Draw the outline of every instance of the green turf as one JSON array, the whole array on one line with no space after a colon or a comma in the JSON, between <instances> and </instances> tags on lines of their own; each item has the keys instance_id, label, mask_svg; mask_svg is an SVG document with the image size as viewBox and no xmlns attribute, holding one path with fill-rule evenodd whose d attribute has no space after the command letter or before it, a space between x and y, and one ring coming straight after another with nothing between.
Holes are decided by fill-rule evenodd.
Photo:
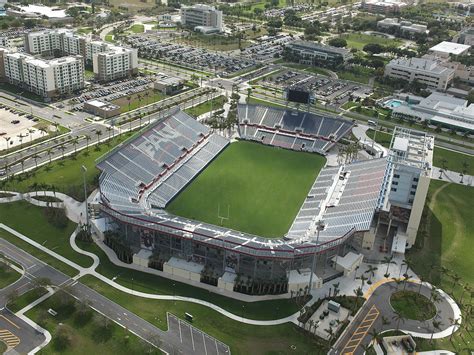
<instances>
[{"instance_id":1,"label":"green turf","mask_svg":"<svg viewBox=\"0 0 474 355\"><path fill-rule=\"evenodd\" d=\"M18 280L20 278L21 274L2 261L0 261L0 289L4 288Z\"/></svg>"},{"instance_id":2,"label":"green turf","mask_svg":"<svg viewBox=\"0 0 474 355\"><path fill-rule=\"evenodd\" d=\"M229 217L221 223L226 227L270 238L281 238L288 230L315 179L326 160L320 155L293 151L266 146L257 143L243 142L235 142L225 149L208 168L203 171L193 182L170 203L166 210L174 214L214 224L221 224L218 213L218 206L220 206L219 215Z\"/></svg>"},{"instance_id":3,"label":"green turf","mask_svg":"<svg viewBox=\"0 0 474 355\"><path fill-rule=\"evenodd\" d=\"M422 321L432 319L436 314L436 309L433 303L429 299L424 296L412 291L398 291L391 295L390 299L390 303L394 310L400 313L403 318L409 319L413 319Z\"/></svg>"},{"instance_id":4,"label":"green turf","mask_svg":"<svg viewBox=\"0 0 474 355\"><path fill-rule=\"evenodd\" d=\"M63 299L68 296L59 296L56 294L26 313L28 317L32 319L38 323L52 334L53 338L40 352L43 355L63 354L72 355L92 354L117 355L140 354L162 354L159 350L146 345L143 341L136 336L120 326L109 320L105 324L105 318L99 314L89 309L86 311L81 311L79 306L74 304L71 297ZM58 327L62 327L68 335L70 340L69 344L64 348L60 348L57 341L58 337L56 332ZM47 313L48 308L52 308L59 313L54 317Z\"/></svg>"},{"instance_id":5,"label":"green turf","mask_svg":"<svg viewBox=\"0 0 474 355\"><path fill-rule=\"evenodd\" d=\"M33 205L25 201L18 201L16 202L0 204L0 222L21 233L31 239L39 243L61 255L75 262L84 267L92 265L93 260L87 256L79 254L72 250L69 243L69 238L76 227L74 223L69 221L66 227L62 229L55 226L49 223L44 214L44 208Z\"/></svg>"},{"instance_id":6,"label":"green turf","mask_svg":"<svg viewBox=\"0 0 474 355\"><path fill-rule=\"evenodd\" d=\"M347 48L355 48L358 50L362 50L365 45L370 43L373 44L378 44L386 46L391 45L398 46L402 43L400 40L396 39L383 38L383 37L371 35L356 33L352 33L348 34L344 34L339 36L347 41Z\"/></svg>"},{"instance_id":7,"label":"green turf","mask_svg":"<svg viewBox=\"0 0 474 355\"><path fill-rule=\"evenodd\" d=\"M17 297L9 303L8 304L8 308L11 312L15 313L19 311L25 307L38 299L47 293L46 289L42 287L38 287L40 288L35 288L24 293Z\"/></svg>"},{"instance_id":8,"label":"green turf","mask_svg":"<svg viewBox=\"0 0 474 355\"><path fill-rule=\"evenodd\" d=\"M185 112L194 117L197 117L201 115L210 111L211 111L211 102L212 104L212 110L215 111L221 109L227 100L224 96L219 96L215 98L212 98L214 99L199 104L193 107L186 109Z\"/></svg>"},{"instance_id":9,"label":"green turf","mask_svg":"<svg viewBox=\"0 0 474 355\"><path fill-rule=\"evenodd\" d=\"M474 201L474 188L441 181L431 180L427 202L424 212L425 216L422 220L415 247L410 250L408 256L414 264L413 269L418 275L441 288L446 292L454 297L458 303L463 302L462 308L473 306L473 300L469 296L468 292L463 291L463 287L467 285L474 289L474 275L472 265L472 255L474 255L474 220L472 216L472 201ZM417 350L428 350L441 349L450 350L461 354L468 345L466 341L473 342L468 330L464 329L460 332L456 332L451 342L448 338L436 340L431 344L427 341L417 343ZM456 281L450 276L455 274L460 276L460 280Z\"/></svg>"},{"instance_id":10,"label":"green turf","mask_svg":"<svg viewBox=\"0 0 474 355\"><path fill-rule=\"evenodd\" d=\"M184 313L189 312L194 316L193 325L230 346L233 355L244 354L309 354L318 355L326 354L328 349L324 348L295 325L290 323L276 326L258 326L248 325L228 318L207 307L185 302L180 302L152 300L133 296L114 289L92 276L84 276L80 281L162 329L167 329L166 318L166 312L172 313L184 319ZM291 350L290 345L295 345L297 349Z\"/></svg>"},{"instance_id":11,"label":"green turf","mask_svg":"<svg viewBox=\"0 0 474 355\"><path fill-rule=\"evenodd\" d=\"M144 31L144 25L142 24L137 24L133 25L130 29L133 33L143 33Z\"/></svg>"},{"instance_id":12,"label":"green turf","mask_svg":"<svg viewBox=\"0 0 474 355\"><path fill-rule=\"evenodd\" d=\"M446 164L447 169L453 171L461 173L464 169L463 164L465 161L468 165L467 172L468 175L474 175L474 156L441 148L439 147L435 147L433 155L433 165L437 167L442 167L443 160L445 159L447 163ZM389 148L392 137L392 134L385 132L377 131L376 138L376 142L381 144L385 147ZM367 131L367 135L372 139L374 135L374 130L370 129Z\"/></svg>"}]
</instances>

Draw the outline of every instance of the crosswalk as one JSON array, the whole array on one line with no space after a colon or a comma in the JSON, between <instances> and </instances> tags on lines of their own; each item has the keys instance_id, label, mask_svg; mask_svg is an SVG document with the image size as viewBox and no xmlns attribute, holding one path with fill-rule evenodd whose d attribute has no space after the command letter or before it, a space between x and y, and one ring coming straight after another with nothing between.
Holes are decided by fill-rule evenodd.
<instances>
[{"instance_id":1,"label":"crosswalk","mask_svg":"<svg viewBox=\"0 0 474 355\"><path fill-rule=\"evenodd\" d=\"M7 346L10 349L15 348L19 343L20 345L20 339L10 331L6 329L1 329L0 332L0 341L4 342Z\"/></svg>"}]
</instances>

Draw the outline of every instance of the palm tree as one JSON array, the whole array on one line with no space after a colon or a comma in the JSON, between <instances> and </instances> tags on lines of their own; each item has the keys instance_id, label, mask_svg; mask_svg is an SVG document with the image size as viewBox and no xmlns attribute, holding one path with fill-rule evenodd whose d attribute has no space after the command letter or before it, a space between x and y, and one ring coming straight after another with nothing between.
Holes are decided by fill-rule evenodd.
<instances>
[{"instance_id":1,"label":"palm tree","mask_svg":"<svg viewBox=\"0 0 474 355\"><path fill-rule=\"evenodd\" d=\"M390 276L389 271L389 266L392 264L396 265L397 264L396 261L393 260L393 256L388 257L386 256L385 256L382 263L386 264L387 266L386 271L384 275L387 279Z\"/></svg>"},{"instance_id":2,"label":"palm tree","mask_svg":"<svg viewBox=\"0 0 474 355\"><path fill-rule=\"evenodd\" d=\"M451 292L451 294L453 293L455 286L461 279L461 277L455 273L454 273L451 277L453 281Z\"/></svg>"},{"instance_id":3,"label":"palm tree","mask_svg":"<svg viewBox=\"0 0 474 355\"><path fill-rule=\"evenodd\" d=\"M404 281L398 278L392 278L392 282L393 280L396 284L396 290L398 290L399 286L399 285Z\"/></svg>"},{"instance_id":4,"label":"palm tree","mask_svg":"<svg viewBox=\"0 0 474 355\"><path fill-rule=\"evenodd\" d=\"M40 127L39 130L40 131L42 136L44 136L48 131L46 127Z\"/></svg>"},{"instance_id":5,"label":"palm tree","mask_svg":"<svg viewBox=\"0 0 474 355\"><path fill-rule=\"evenodd\" d=\"M96 130L95 133L97 136L97 144L101 143L100 142L100 136L102 135L102 131L100 130Z\"/></svg>"},{"instance_id":6,"label":"palm tree","mask_svg":"<svg viewBox=\"0 0 474 355\"><path fill-rule=\"evenodd\" d=\"M46 152L49 157L49 164L51 164L51 156L53 153L54 152L52 148L48 148Z\"/></svg>"},{"instance_id":7,"label":"palm tree","mask_svg":"<svg viewBox=\"0 0 474 355\"><path fill-rule=\"evenodd\" d=\"M24 159L20 160L20 161L22 172L23 173L24 173L24 169L25 159Z\"/></svg>"},{"instance_id":8,"label":"palm tree","mask_svg":"<svg viewBox=\"0 0 474 355\"><path fill-rule=\"evenodd\" d=\"M378 268L371 265L368 265L368 269L364 272L369 274L369 278L367 282L370 285L372 282L372 277L375 276L375 271L379 270L378 269Z\"/></svg>"},{"instance_id":9,"label":"palm tree","mask_svg":"<svg viewBox=\"0 0 474 355\"><path fill-rule=\"evenodd\" d=\"M459 327L461 325L460 320L459 318L449 318L450 321L452 326L453 326L451 335L450 336L449 340L451 341L454 333Z\"/></svg>"},{"instance_id":10,"label":"palm tree","mask_svg":"<svg viewBox=\"0 0 474 355\"><path fill-rule=\"evenodd\" d=\"M411 275L405 274L403 279L404 285L404 286L403 290L405 291L407 284L408 280L414 275Z\"/></svg>"},{"instance_id":11,"label":"palm tree","mask_svg":"<svg viewBox=\"0 0 474 355\"><path fill-rule=\"evenodd\" d=\"M431 344L432 342L435 331L436 330L440 330L440 328L442 324L442 322L435 320L432 321L433 329L430 340Z\"/></svg>"},{"instance_id":12,"label":"palm tree","mask_svg":"<svg viewBox=\"0 0 474 355\"><path fill-rule=\"evenodd\" d=\"M369 336L371 336L372 340L373 341L378 342L380 340L381 334L378 332L377 332L375 328L371 328L373 329L369 332Z\"/></svg>"},{"instance_id":13,"label":"palm tree","mask_svg":"<svg viewBox=\"0 0 474 355\"><path fill-rule=\"evenodd\" d=\"M469 169L469 165L467 161L465 159L462 163L462 171L460 175L461 175L461 179L460 183L463 184L464 175L467 174L467 173Z\"/></svg>"},{"instance_id":14,"label":"palm tree","mask_svg":"<svg viewBox=\"0 0 474 355\"><path fill-rule=\"evenodd\" d=\"M92 138L88 135L84 135L86 136L84 137L86 141L86 150L88 150L88 146L89 142L91 139Z\"/></svg>"},{"instance_id":15,"label":"palm tree","mask_svg":"<svg viewBox=\"0 0 474 355\"><path fill-rule=\"evenodd\" d=\"M404 322L404 318L402 314L400 312L396 311L395 310L395 315L391 318L397 322L396 330L399 330L400 326L400 322Z\"/></svg>"},{"instance_id":16,"label":"palm tree","mask_svg":"<svg viewBox=\"0 0 474 355\"><path fill-rule=\"evenodd\" d=\"M131 106L131 102L132 98L129 94L129 96L127 96L128 104L128 111L130 111Z\"/></svg>"},{"instance_id":17,"label":"palm tree","mask_svg":"<svg viewBox=\"0 0 474 355\"><path fill-rule=\"evenodd\" d=\"M73 144L74 148L74 153L76 156L77 150L77 144L79 143L79 139L76 135L73 139L72 137L71 144Z\"/></svg>"},{"instance_id":18,"label":"palm tree","mask_svg":"<svg viewBox=\"0 0 474 355\"><path fill-rule=\"evenodd\" d=\"M107 130L108 134L108 138L110 141L112 128L111 126L107 126L106 130Z\"/></svg>"},{"instance_id":19,"label":"palm tree","mask_svg":"<svg viewBox=\"0 0 474 355\"><path fill-rule=\"evenodd\" d=\"M37 165L37 160L39 157L39 155L38 154L34 154L32 157L34 160L35 164L35 168L39 167Z\"/></svg>"},{"instance_id":20,"label":"palm tree","mask_svg":"<svg viewBox=\"0 0 474 355\"><path fill-rule=\"evenodd\" d=\"M363 297L363 292L361 287L357 287L359 288L353 290L354 293L356 297L354 312L357 309L359 301L359 298Z\"/></svg>"},{"instance_id":21,"label":"palm tree","mask_svg":"<svg viewBox=\"0 0 474 355\"><path fill-rule=\"evenodd\" d=\"M331 326L327 329L325 329L325 332L327 332L329 336L329 343L331 343L334 336L334 332L332 327Z\"/></svg>"},{"instance_id":22,"label":"palm tree","mask_svg":"<svg viewBox=\"0 0 474 355\"><path fill-rule=\"evenodd\" d=\"M334 289L333 292L333 296L336 297L339 292L339 287L340 283L338 282L336 283L333 284Z\"/></svg>"},{"instance_id":23,"label":"palm tree","mask_svg":"<svg viewBox=\"0 0 474 355\"><path fill-rule=\"evenodd\" d=\"M467 284L463 287L462 292L460 298L459 303L462 304L463 297L466 291L467 291L468 295L471 291L471 287Z\"/></svg>"},{"instance_id":24,"label":"palm tree","mask_svg":"<svg viewBox=\"0 0 474 355\"><path fill-rule=\"evenodd\" d=\"M361 280L361 286L364 287L366 279L367 280L368 280L367 276L366 278L363 274L358 277L356 278L360 280Z\"/></svg>"},{"instance_id":25,"label":"palm tree","mask_svg":"<svg viewBox=\"0 0 474 355\"><path fill-rule=\"evenodd\" d=\"M66 149L65 145L63 144L61 144L58 148L61 150L62 154L62 159L64 159L64 152Z\"/></svg>"},{"instance_id":26,"label":"palm tree","mask_svg":"<svg viewBox=\"0 0 474 355\"><path fill-rule=\"evenodd\" d=\"M447 169L447 164L448 162L446 158L442 158L441 160L441 164L440 173L439 179L442 179L442 173L446 171Z\"/></svg>"}]
</instances>

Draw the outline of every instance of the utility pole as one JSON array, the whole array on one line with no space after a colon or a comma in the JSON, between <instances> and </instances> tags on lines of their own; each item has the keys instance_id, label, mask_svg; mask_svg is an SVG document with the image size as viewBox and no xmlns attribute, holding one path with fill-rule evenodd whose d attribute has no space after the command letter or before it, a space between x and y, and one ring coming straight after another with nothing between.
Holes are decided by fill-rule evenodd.
<instances>
[{"instance_id":1,"label":"utility pole","mask_svg":"<svg viewBox=\"0 0 474 355\"><path fill-rule=\"evenodd\" d=\"M88 210L87 193L86 177L87 169L83 164L81 167L82 168L83 176L84 194L85 202L85 206L86 224L86 232L89 236L90 231Z\"/></svg>"},{"instance_id":2,"label":"utility pole","mask_svg":"<svg viewBox=\"0 0 474 355\"><path fill-rule=\"evenodd\" d=\"M312 289L313 274L314 272L315 264L316 260L317 248L319 241L319 237L320 231L324 229L324 222L321 220L320 220L316 222L316 227L317 235L315 251L314 250L312 261L312 266L310 272L310 276L308 288L308 293L310 293Z\"/></svg>"}]
</instances>

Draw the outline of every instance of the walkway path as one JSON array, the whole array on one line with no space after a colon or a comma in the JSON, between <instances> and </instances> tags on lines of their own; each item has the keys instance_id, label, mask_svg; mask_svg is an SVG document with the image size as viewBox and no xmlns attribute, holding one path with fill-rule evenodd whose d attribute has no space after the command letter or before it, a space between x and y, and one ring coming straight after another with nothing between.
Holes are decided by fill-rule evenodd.
<instances>
[{"instance_id":1,"label":"walkway path","mask_svg":"<svg viewBox=\"0 0 474 355\"><path fill-rule=\"evenodd\" d=\"M134 296L150 299L172 301L181 301L194 303L208 307L233 320L252 325L275 325L290 322L298 324L297 319L299 312L281 319L260 321L241 317L209 302L203 300L189 297L153 294L132 290L114 281L95 271L100 262L98 256L81 249L76 245L75 238L78 230L76 229L70 238L71 247L77 252L91 257L94 261L92 267L84 268L71 261L3 224L0 224L1 228L79 271L78 275L71 280L76 280L84 275L92 275L116 289ZM368 301L364 306L377 304L384 313L390 314L390 310L384 302L389 299L390 295L394 290L383 275L386 271L386 267L379 267L372 279L375 285L362 285ZM359 286L359 282L355 275L340 278L331 283L324 284L322 288L313 290L311 304L319 298L328 297L335 282L339 282L339 295L354 295L353 290ZM443 312L438 315L444 320L450 317L460 318L460 311L454 301L445 293L441 291ZM407 322L406 330L419 337L431 337L431 328L422 322L415 323ZM79 217L75 220L80 222L81 216L77 214L82 208L80 203L65 195L57 196L63 199L65 207L71 211L71 216ZM115 254L108 251L100 241L95 240L98 246L104 250L112 262L122 267L126 265L130 268L129 264L121 265ZM30 194L17 194L13 197L7 198L0 198L0 203L2 203L23 199L30 201ZM395 276L402 273L401 260L398 260L398 265L389 265L389 273ZM435 333L434 338L446 337L452 332L452 328L446 326L442 331ZM430 292L430 285L424 284L422 288L422 293ZM359 274L363 273L368 265L363 263ZM405 330L405 324L400 328ZM46 192L47 196L53 192Z\"/></svg>"}]
</instances>

